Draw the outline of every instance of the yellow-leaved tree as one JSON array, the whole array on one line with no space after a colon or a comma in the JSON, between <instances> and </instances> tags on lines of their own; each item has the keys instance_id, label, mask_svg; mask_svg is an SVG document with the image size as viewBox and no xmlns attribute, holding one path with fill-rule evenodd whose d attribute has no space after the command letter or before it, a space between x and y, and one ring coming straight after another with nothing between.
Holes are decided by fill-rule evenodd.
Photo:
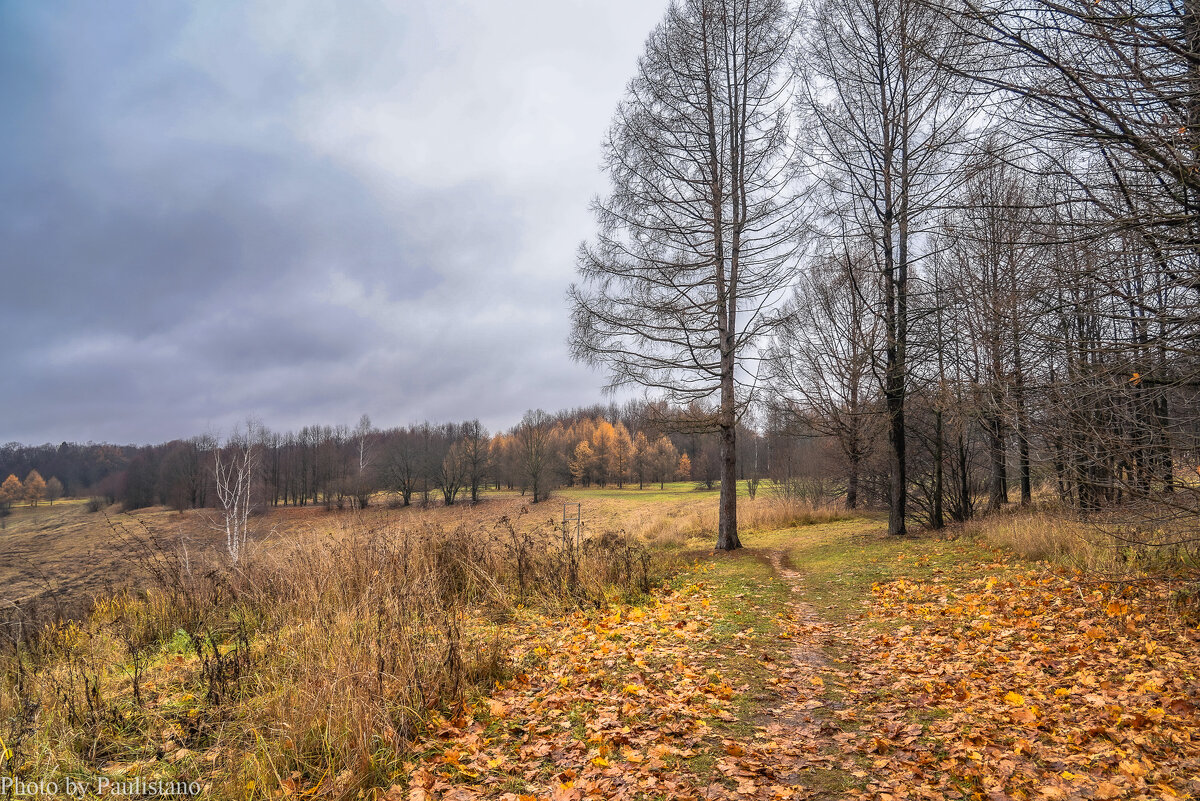
<instances>
[{"instance_id":1,"label":"yellow-leaved tree","mask_svg":"<svg viewBox=\"0 0 1200 801\"><path fill-rule=\"evenodd\" d=\"M615 475L614 454L616 439L616 434L613 425L606 420L600 419L597 423L591 439L591 449L594 455L594 468L593 481L603 488Z\"/></svg>"},{"instance_id":2,"label":"yellow-leaved tree","mask_svg":"<svg viewBox=\"0 0 1200 801\"><path fill-rule=\"evenodd\" d=\"M612 466L612 472L611 479L615 481L621 489L631 473L634 453L634 445L627 428L619 421L614 427L614 437L611 462Z\"/></svg>"},{"instance_id":3,"label":"yellow-leaved tree","mask_svg":"<svg viewBox=\"0 0 1200 801\"><path fill-rule=\"evenodd\" d=\"M14 475L10 474L6 480L0 486L0 526L4 526L4 520L11 512L12 505L23 497L24 493L24 489L19 479Z\"/></svg>"},{"instance_id":4,"label":"yellow-leaved tree","mask_svg":"<svg viewBox=\"0 0 1200 801\"><path fill-rule=\"evenodd\" d=\"M680 457L677 470L677 477L681 480L687 480L691 478L692 474L691 460L685 451Z\"/></svg>"},{"instance_id":5,"label":"yellow-leaved tree","mask_svg":"<svg viewBox=\"0 0 1200 801\"><path fill-rule=\"evenodd\" d=\"M587 441L580 441L575 449L569 465L572 476L581 486L588 486L591 482L595 472L595 465L596 459L591 447Z\"/></svg>"},{"instance_id":6,"label":"yellow-leaved tree","mask_svg":"<svg viewBox=\"0 0 1200 801\"><path fill-rule=\"evenodd\" d=\"M27 476L24 483L24 497L30 506L36 507L40 501L45 498L46 490L46 482L38 472L37 470L31 470Z\"/></svg>"}]
</instances>

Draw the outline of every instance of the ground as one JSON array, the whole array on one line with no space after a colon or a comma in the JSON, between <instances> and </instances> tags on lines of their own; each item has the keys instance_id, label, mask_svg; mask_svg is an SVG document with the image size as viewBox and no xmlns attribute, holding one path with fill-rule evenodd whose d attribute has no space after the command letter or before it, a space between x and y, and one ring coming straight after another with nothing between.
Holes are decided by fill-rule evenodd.
<instances>
[{"instance_id":1,"label":"ground","mask_svg":"<svg viewBox=\"0 0 1200 801\"><path fill-rule=\"evenodd\" d=\"M470 690L462 703L433 714L402 762L359 795L351 772L278 775L237 785L239 797L501 798L510 800L608 798L882 799L1175 799L1200 797L1199 632L1184 588L1162 580L1084 575L1054 564L1023 561L963 536L887 538L885 521L871 515L778 528L747 499L742 551L720 554L709 551L714 496L685 485L664 490L571 491L535 508L513 495L477 507L435 512L445 518L508 515L539 526L561 517L561 503L584 503L584 517L598 530L623 527L673 555L677 570L650 598L569 612L519 607L502 623L509 644L498 679ZM185 773L218 755L192 752L167 739L157 757ZM153 772L153 764L114 760L104 768L113 777ZM327 527L331 518L308 510L292 512L292 523ZM429 515L427 511L378 509L375 515ZM42 542L59 542L65 533L47 529ZM146 684L166 681L151 670Z\"/></svg>"},{"instance_id":2,"label":"ground","mask_svg":"<svg viewBox=\"0 0 1200 801\"><path fill-rule=\"evenodd\" d=\"M1039 799L1192 798L1200 796L1200 749L1196 663L1200 641L1194 621L1176 613L1167 589L1157 582L1110 583L1045 564L1025 563L962 541L887 538L882 520L861 520L747 534L745 551L702 557L646 607L534 622L525 640L521 671L462 716L442 723L426 741L405 785L407 797L598 798Z\"/></svg>"}]
</instances>

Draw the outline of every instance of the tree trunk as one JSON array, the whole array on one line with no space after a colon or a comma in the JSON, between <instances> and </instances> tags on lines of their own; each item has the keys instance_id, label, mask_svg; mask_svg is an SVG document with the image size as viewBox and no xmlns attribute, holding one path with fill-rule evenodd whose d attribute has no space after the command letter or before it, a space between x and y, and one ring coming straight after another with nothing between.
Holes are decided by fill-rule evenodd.
<instances>
[{"instance_id":1,"label":"tree trunk","mask_svg":"<svg viewBox=\"0 0 1200 801\"><path fill-rule=\"evenodd\" d=\"M1021 505L1025 506L1031 504L1031 470L1029 438L1025 394L1025 378L1023 372L1023 358L1018 315L1013 313L1013 360L1014 378L1013 385L1015 409L1016 434L1018 446L1018 465L1020 476Z\"/></svg>"},{"instance_id":2,"label":"tree trunk","mask_svg":"<svg viewBox=\"0 0 1200 801\"><path fill-rule=\"evenodd\" d=\"M847 485L846 504L847 509L853 510L857 508L858 504L858 489L861 457L855 452L850 455L850 460L849 473Z\"/></svg>"},{"instance_id":3,"label":"tree trunk","mask_svg":"<svg viewBox=\"0 0 1200 801\"><path fill-rule=\"evenodd\" d=\"M732 355L728 360L731 368L727 371L723 370L722 385L722 399L720 419L721 475L720 491L718 538L716 548L720 550L735 550L742 547L737 532L736 503L737 490L736 473L736 420L734 410L734 389L732 363Z\"/></svg>"},{"instance_id":4,"label":"tree trunk","mask_svg":"<svg viewBox=\"0 0 1200 801\"><path fill-rule=\"evenodd\" d=\"M891 446L890 459L890 494L888 535L902 536L906 534L906 479L905 432L903 402L889 395L888 401L890 425L889 432L889 441Z\"/></svg>"},{"instance_id":5,"label":"tree trunk","mask_svg":"<svg viewBox=\"0 0 1200 801\"><path fill-rule=\"evenodd\" d=\"M1016 402L1017 406L1017 424L1018 458L1020 480L1021 506L1029 505L1032 499L1031 482L1031 462L1027 420L1024 406L1023 389L1023 381L1018 377Z\"/></svg>"},{"instance_id":6,"label":"tree trunk","mask_svg":"<svg viewBox=\"0 0 1200 801\"><path fill-rule=\"evenodd\" d=\"M973 503L970 490L968 449L966 441L960 427L957 442L957 448L959 479L959 491L961 499L961 508L959 518L960 522L968 520L973 516Z\"/></svg>"},{"instance_id":7,"label":"tree trunk","mask_svg":"<svg viewBox=\"0 0 1200 801\"><path fill-rule=\"evenodd\" d=\"M902 302L903 287L897 292L896 270L889 240L885 254L887 265L885 279L885 323L887 331L886 363L884 381L884 392L888 419L890 454L889 474L890 480L888 534L895 536L906 535L907 478L906 473L906 438L904 408L905 378L904 351L904 306Z\"/></svg>"},{"instance_id":8,"label":"tree trunk","mask_svg":"<svg viewBox=\"0 0 1200 801\"><path fill-rule=\"evenodd\" d=\"M932 494L932 507L930 519L930 527L936 530L944 527L943 497L944 493L944 470L943 466L944 456L944 423L942 410L939 408L935 413L934 460L934 472Z\"/></svg>"},{"instance_id":9,"label":"tree trunk","mask_svg":"<svg viewBox=\"0 0 1200 801\"><path fill-rule=\"evenodd\" d=\"M987 420L986 427L988 434L988 448L990 460L989 493L988 511L994 511L1002 507L1007 501L1004 436L1003 423L998 409L994 407Z\"/></svg>"}]
</instances>

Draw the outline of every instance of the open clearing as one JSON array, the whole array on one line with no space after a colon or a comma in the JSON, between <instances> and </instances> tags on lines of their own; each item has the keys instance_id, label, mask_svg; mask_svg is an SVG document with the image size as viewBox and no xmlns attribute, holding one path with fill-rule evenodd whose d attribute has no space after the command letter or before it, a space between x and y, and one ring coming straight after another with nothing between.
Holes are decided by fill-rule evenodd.
<instances>
[{"instance_id":1,"label":"open clearing","mask_svg":"<svg viewBox=\"0 0 1200 801\"><path fill-rule=\"evenodd\" d=\"M160 507L123 512L116 506L89 513L85 499L68 499L35 507L17 505L0 534L0 605L17 603L76 613L93 597L145 579L144 565L138 545L154 539L167 548L183 547L204 565L221 551L224 540L218 509L175 511ZM684 481L659 487L557 491L549 501L535 505L516 491L487 491L478 505L388 507L385 499L364 511L327 509L323 505L272 507L251 522L256 539L269 542L272 537L302 537L338 532L352 526L463 525L488 528L504 515L526 526L550 526L562 517L562 503L583 503L586 525L596 530L645 529L657 522L712 513L716 494Z\"/></svg>"},{"instance_id":2,"label":"open clearing","mask_svg":"<svg viewBox=\"0 0 1200 801\"><path fill-rule=\"evenodd\" d=\"M286 767L273 762L271 746L295 736L282 724L258 728L256 750L197 733L208 715L246 721L280 699L248 692L233 712L202 700L187 672L196 660L177 644L165 644L141 674L147 708L172 710L177 724L126 737L89 768L95 775L198 780L211 797L582 799L586 798L901 799L1176 799L1200 797L1199 683L1200 631L1168 582L1104 582L1054 565L1021 561L963 539L887 538L883 522L871 516L785 527L757 526L743 532L744 551L710 554L712 495L681 486L665 491L572 491L532 508L518 496L500 496L476 507L332 515L320 510L286 510L293 531L329 532L333 521L372 525L464 521L484 532L503 514L534 527L561 516L561 502L580 502L596 532L622 526L674 556L675 575L644 599L560 610L520 605L471 625L505 643L496 671L471 687L460 702L430 710L396 759L385 753L385 738L367 764ZM747 520L767 520L762 499L743 503ZM125 698L118 707L129 722L148 714ZM126 688L117 670L109 679L111 693Z\"/></svg>"}]
</instances>

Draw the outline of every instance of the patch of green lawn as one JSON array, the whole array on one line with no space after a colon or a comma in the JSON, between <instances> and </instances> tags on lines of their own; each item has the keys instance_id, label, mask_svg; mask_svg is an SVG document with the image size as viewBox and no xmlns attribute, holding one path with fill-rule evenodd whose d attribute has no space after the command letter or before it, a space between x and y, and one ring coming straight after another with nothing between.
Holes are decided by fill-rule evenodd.
<instances>
[{"instance_id":1,"label":"patch of green lawn","mask_svg":"<svg viewBox=\"0 0 1200 801\"><path fill-rule=\"evenodd\" d=\"M885 522L877 519L861 518L852 520L758 533L749 532L742 542L749 548L781 550L785 555L790 567L801 574L801 597L831 621L841 621L861 612L874 584L897 580L928 581L939 575L971 565L996 561L996 554L964 540L949 541L928 535L888 537Z\"/></svg>"}]
</instances>

